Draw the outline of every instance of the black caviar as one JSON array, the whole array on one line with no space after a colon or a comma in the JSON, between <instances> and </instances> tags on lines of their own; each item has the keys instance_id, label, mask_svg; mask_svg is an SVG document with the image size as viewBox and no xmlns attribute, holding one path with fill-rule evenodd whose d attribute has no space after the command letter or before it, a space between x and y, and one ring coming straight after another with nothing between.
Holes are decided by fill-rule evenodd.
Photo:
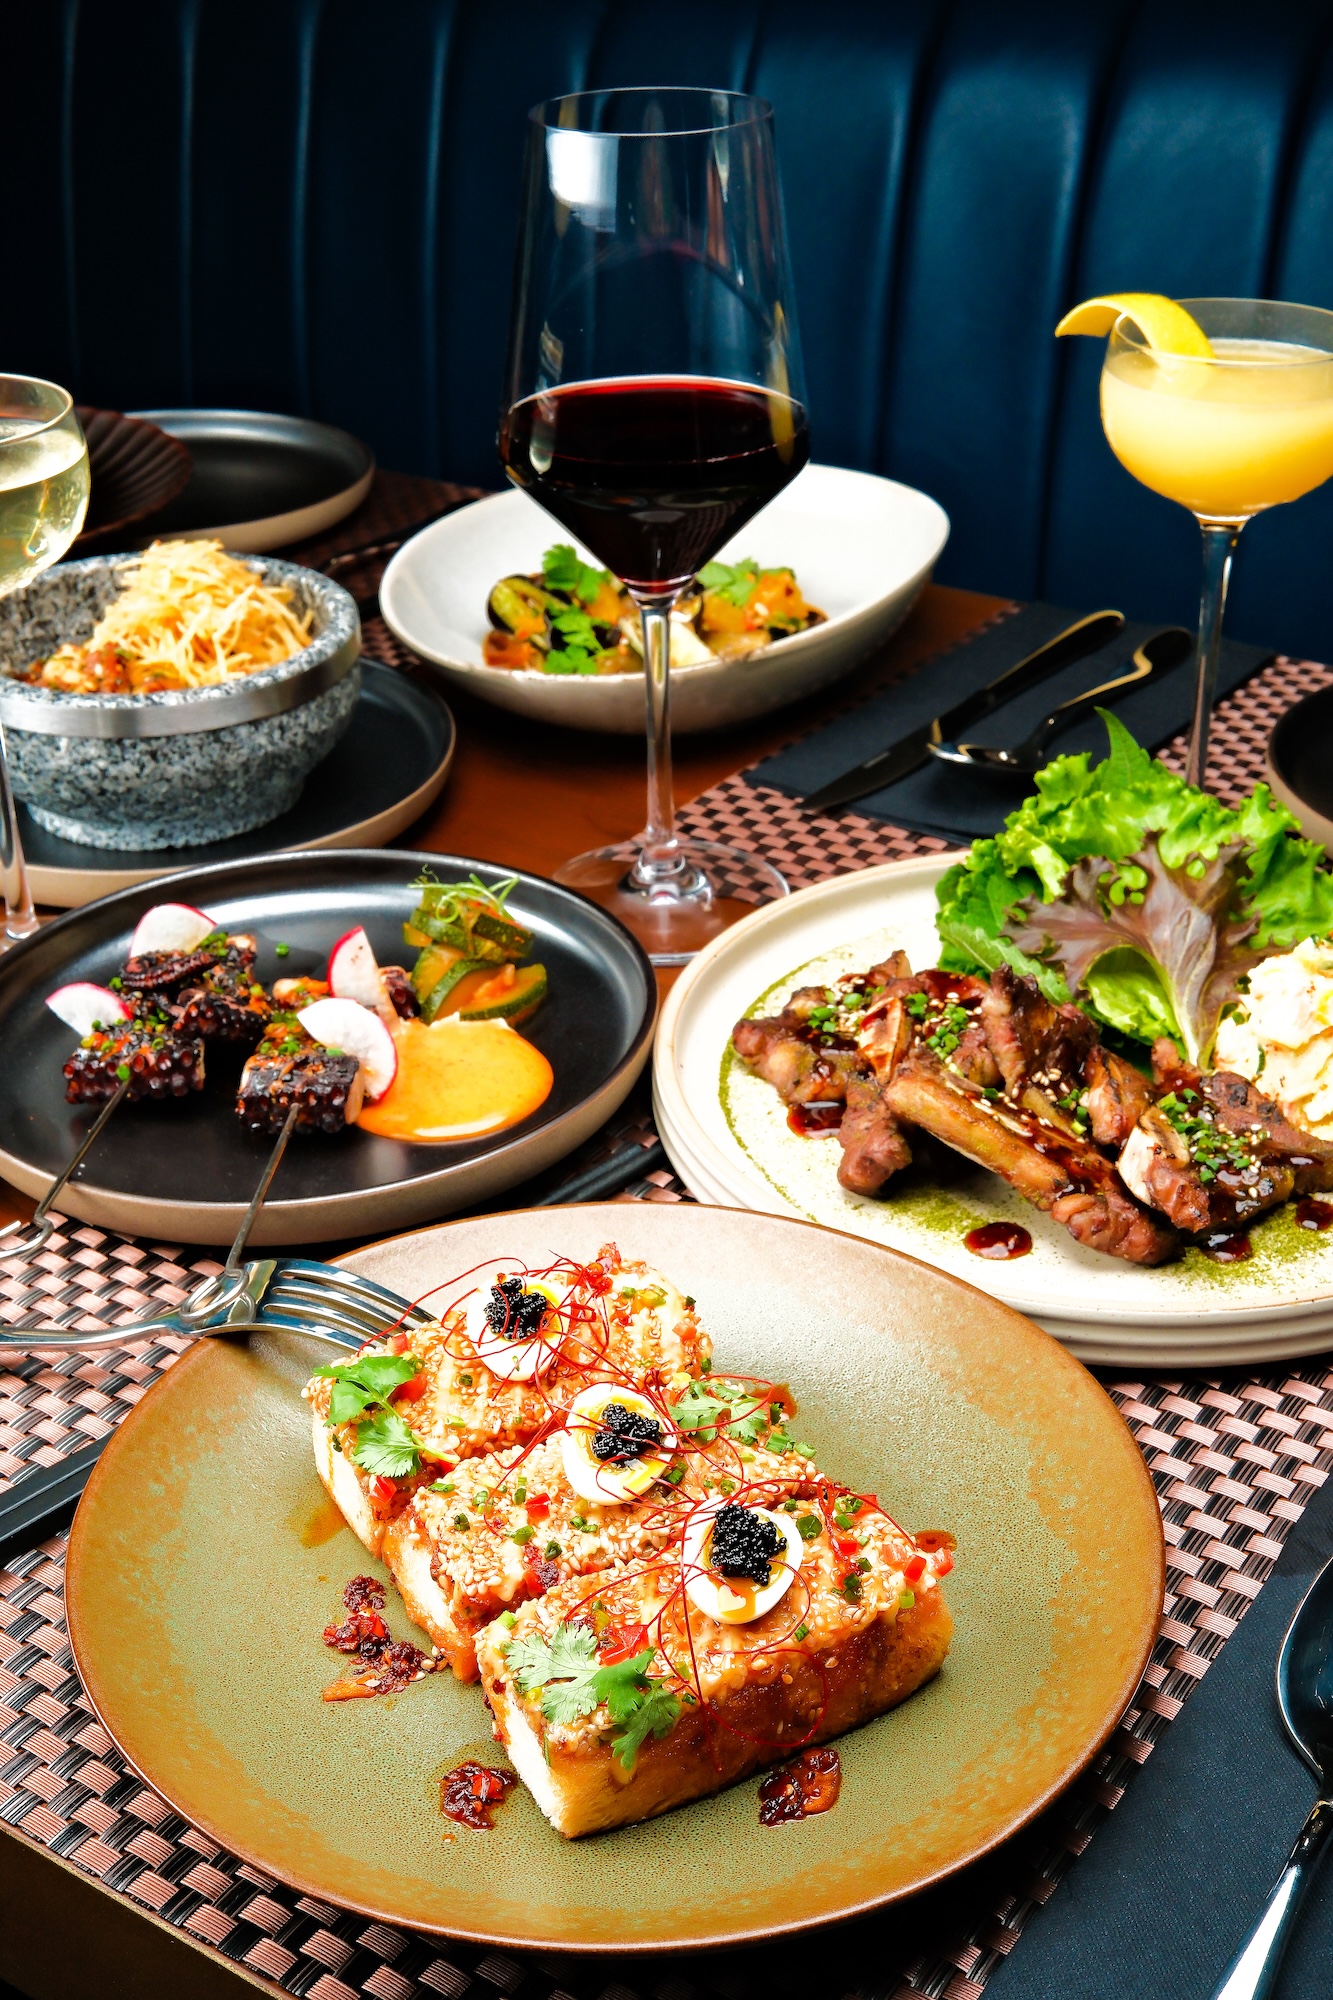
<instances>
[{"instance_id":1,"label":"black caviar","mask_svg":"<svg viewBox=\"0 0 1333 2000\"><path fill-rule=\"evenodd\" d=\"M485 1318L493 1333L514 1340L531 1338L539 1333L551 1309L550 1300L542 1293L524 1289L522 1278L512 1277L493 1286L485 1308Z\"/></svg>"},{"instance_id":2,"label":"black caviar","mask_svg":"<svg viewBox=\"0 0 1333 2000\"><path fill-rule=\"evenodd\" d=\"M631 1410L621 1403L611 1401L602 1411L598 1428L591 1440L591 1453L599 1462L626 1463L643 1456L650 1448L662 1444L663 1425L656 1419Z\"/></svg>"},{"instance_id":3,"label":"black caviar","mask_svg":"<svg viewBox=\"0 0 1333 2000\"><path fill-rule=\"evenodd\" d=\"M785 1540L774 1522L756 1510L728 1502L716 1515L712 1532L709 1566L730 1579L745 1578L763 1587L770 1582L772 1559L786 1549Z\"/></svg>"}]
</instances>

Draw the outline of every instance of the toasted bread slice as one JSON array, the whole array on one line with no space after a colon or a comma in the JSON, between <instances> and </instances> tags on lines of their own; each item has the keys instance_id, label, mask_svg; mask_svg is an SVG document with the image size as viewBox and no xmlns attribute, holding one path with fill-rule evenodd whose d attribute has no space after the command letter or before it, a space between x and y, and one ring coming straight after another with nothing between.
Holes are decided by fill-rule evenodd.
<instances>
[{"instance_id":1,"label":"toasted bread slice","mask_svg":"<svg viewBox=\"0 0 1333 2000\"><path fill-rule=\"evenodd\" d=\"M721 1624L699 1611L685 1592L688 1570L681 1548L591 1580L571 1579L517 1613L512 1626L493 1622L477 1639L478 1664L496 1732L541 1809L558 1831L571 1838L636 1822L724 1787L809 1745L827 1741L897 1705L940 1669L953 1629L937 1576L952 1560L934 1552L924 1555L885 1515L867 1510L853 1536L826 1527L806 1544L802 1565L782 1600L749 1624ZM623 1660L625 1631L642 1632L653 1651L641 1691L652 1696L663 1731L617 1753L628 1741L604 1701L570 1721L569 1681L555 1672L543 1686L532 1664L559 1634L566 1662L571 1644L591 1653L589 1634L611 1635Z\"/></svg>"},{"instance_id":2,"label":"toasted bread slice","mask_svg":"<svg viewBox=\"0 0 1333 2000\"><path fill-rule=\"evenodd\" d=\"M680 1540L684 1523L696 1501L724 1480L736 1456L720 1445L684 1450L677 1459L681 1476L659 1482L638 1501L605 1505L580 1496L566 1478L560 1436L461 1462L446 1479L419 1489L385 1532L382 1552L411 1619L425 1630L462 1681L477 1679L476 1635L496 1617L546 1593L568 1577L591 1577L650 1556ZM803 1464L755 1448L746 1453L746 1472L786 1491L813 1490L813 1467L805 1488L795 1484Z\"/></svg>"},{"instance_id":3,"label":"toasted bread slice","mask_svg":"<svg viewBox=\"0 0 1333 2000\"><path fill-rule=\"evenodd\" d=\"M674 1532L673 1512L650 1499L639 1505L601 1505L581 1498L570 1486L563 1471L559 1437L526 1448L517 1445L495 1455L465 1460L439 1486L422 1488L386 1531L383 1553L411 1617L443 1652L457 1677L467 1682L477 1678L476 1634L493 1619L549 1589L565 1577L588 1576L647 1555L669 1542Z\"/></svg>"},{"instance_id":4,"label":"toasted bread slice","mask_svg":"<svg viewBox=\"0 0 1333 2000\"><path fill-rule=\"evenodd\" d=\"M477 1281L465 1276L447 1290L458 1295L435 1326L412 1334L409 1352L420 1362L417 1377L393 1395L393 1408L412 1432L420 1464L403 1477L375 1476L356 1462L358 1420L329 1429L332 1381L317 1374L304 1390L315 1414L313 1437L316 1468L330 1496L371 1554L380 1555L385 1531L419 1487L446 1475L463 1460L541 1435L590 1381L607 1380L638 1388L649 1383L676 1391L700 1374L711 1356L711 1345L689 1301L663 1276L640 1262L622 1260L615 1245L606 1245L589 1266L568 1259L552 1267L562 1294L573 1305L549 1343L545 1367L530 1379L505 1379L480 1358L468 1308L477 1296ZM363 1353L408 1352L407 1337L391 1333Z\"/></svg>"}]
</instances>

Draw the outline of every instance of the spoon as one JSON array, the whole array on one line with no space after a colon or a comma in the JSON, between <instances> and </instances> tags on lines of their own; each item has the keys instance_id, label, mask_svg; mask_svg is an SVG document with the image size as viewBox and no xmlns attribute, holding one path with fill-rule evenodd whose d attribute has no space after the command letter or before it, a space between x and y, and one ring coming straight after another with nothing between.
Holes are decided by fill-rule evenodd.
<instances>
[{"instance_id":1,"label":"spoon","mask_svg":"<svg viewBox=\"0 0 1333 2000\"><path fill-rule=\"evenodd\" d=\"M1194 637L1182 628L1170 627L1151 635L1134 651L1132 670L1065 701L1049 713L1018 746L1003 749L974 743L930 742L930 754L942 761L1019 775L1031 775L1041 767L1049 739L1088 709L1118 690L1147 682L1173 669L1194 653Z\"/></svg>"},{"instance_id":2,"label":"spoon","mask_svg":"<svg viewBox=\"0 0 1333 2000\"><path fill-rule=\"evenodd\" d=\"M1255 1927L1214 1992L1211 2000L1264 2000L1273 1990L1283 1954L1333 1827L1333 1564L1332 1560L1319 1572L1299 1605L1279 1652L1276 1677L1278 1706L1290 1738L1319 1781L1319 1793Z\"/></svg>"}]
</instances>

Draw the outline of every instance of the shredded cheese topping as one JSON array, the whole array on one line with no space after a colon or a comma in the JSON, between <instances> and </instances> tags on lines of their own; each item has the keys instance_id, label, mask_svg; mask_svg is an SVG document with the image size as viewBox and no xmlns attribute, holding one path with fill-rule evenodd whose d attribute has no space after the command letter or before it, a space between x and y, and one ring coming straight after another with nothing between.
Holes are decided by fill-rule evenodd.
<instances>
[{"instance_id":1,"label":"shredded cheese topping","mask_svg":"<svg viewBox=\"0 0 1333 2000\"><path fill-rule=\"evenodd\" d=\"M109 605L86 643L66 646L25 672L27 681L62 692L140 694L214 685L285 661L310 643L313 612L294 613L290 588L269 586L252 566L225 551L217 540L154 543L127 572L120 596Z\"/></svg>"}]
</instances>

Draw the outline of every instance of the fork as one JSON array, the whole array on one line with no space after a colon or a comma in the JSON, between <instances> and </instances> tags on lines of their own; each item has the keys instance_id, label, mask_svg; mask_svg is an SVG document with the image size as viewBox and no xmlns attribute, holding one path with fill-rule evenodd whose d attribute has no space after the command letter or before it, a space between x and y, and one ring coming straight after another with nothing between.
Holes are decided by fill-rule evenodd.
<instances>
[{"instance_id":1,"label":"fork","mask_svg":"<svg viewBox=\"0 0 1333 2000\"><path fill-rule=\"evenodd\" d=\"M412 1330L434 1323L434 1316L374 1282L319 1260L283 1258L252 1261L203 1281L177 1309L105 1329L82 1332L57 1324L27 1323L0 1331L0 1353L40 1350L93 1351L163 1335L219 1336L240 1330L275 1327L316 1336L343 1347L356 1348L394 1328Z\"/></svg>"},{"instance_id":2,"label":"fork","mask_svg":"<svg viewBox=\"0 0 1333 2000\"><path fill-rule=\"evenodd\" d=\"M60 1324L25 1323L0 1330L0 1353L41 1349L93 1351L165 1334L216 1335L251 1327L281 1327L323 1338L339 1346L356 1348L397 1325L413 1329L433 1322L431 1315L391 1291L357 1275L318 1260L280 1258L241 1263L244 1248L276 1174L298 1115L293 1105L238 1230L222 1272L201 1282L176 1310L93 1331L81 1332Z\"/></svg>"}]
</instances>

